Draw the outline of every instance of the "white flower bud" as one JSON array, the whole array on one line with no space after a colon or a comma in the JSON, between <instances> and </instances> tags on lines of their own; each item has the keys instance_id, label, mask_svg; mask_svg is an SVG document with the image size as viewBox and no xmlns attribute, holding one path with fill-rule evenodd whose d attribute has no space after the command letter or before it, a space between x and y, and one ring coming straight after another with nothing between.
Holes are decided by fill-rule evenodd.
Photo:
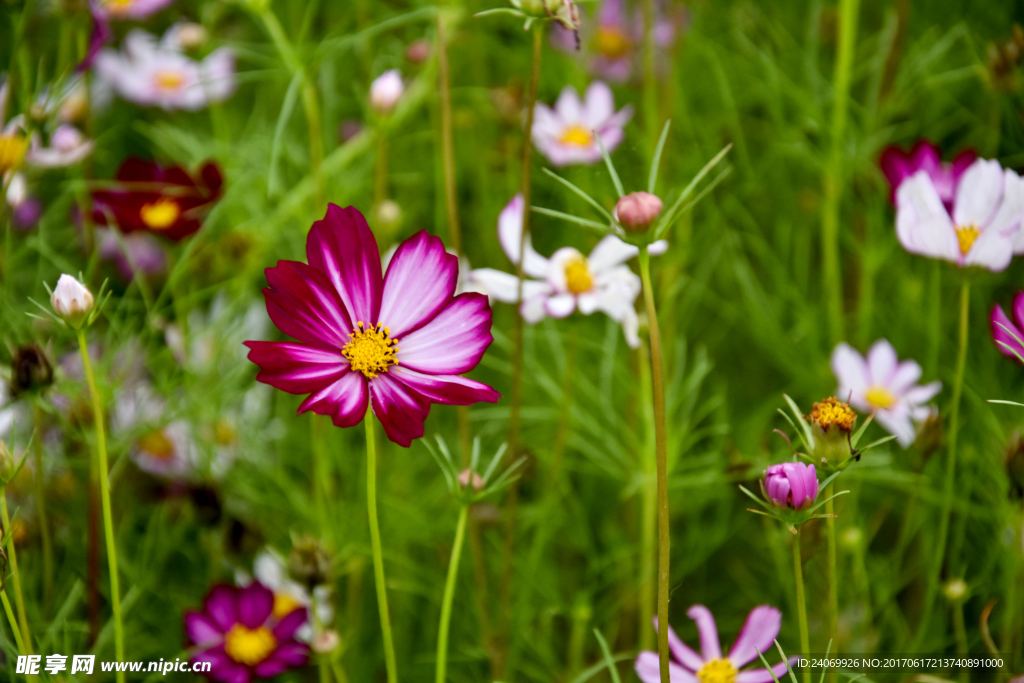
<instances>
[{"instance_id":1,"label":"white flower bud","mask_svg":"<svg viewBox=\"0 0 1024 683\"><path fill-rule=\"evenodd\" d=\"M404 86L400 73L396 68L386 72L372 82L370 92L370 104L378 113L389 113L394 108L404 91Z\"/></svg>"},{"instance_id":2,"label":"white flower bud","mask_svg":"<svg viewBox=\"0 0 1024 683\"><path fill-rule=\"evenodd\" d=\"M90 290L72 276L67 274L62 274L51 297L51 304L55 312L74 329L79 329L85 321L95 305L94 298Z\"/></svg>"}]
</instances>

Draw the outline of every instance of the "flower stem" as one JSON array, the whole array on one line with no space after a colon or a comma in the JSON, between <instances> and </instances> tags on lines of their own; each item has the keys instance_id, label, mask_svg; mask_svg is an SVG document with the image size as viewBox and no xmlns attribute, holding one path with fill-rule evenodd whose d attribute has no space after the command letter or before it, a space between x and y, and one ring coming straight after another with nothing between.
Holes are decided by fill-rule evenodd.
<instances>
[{"instance_id":1,"label":"flower stem","mask_svg":"<svg viewBox=\"0 0 1024 683\"><path fill-rule=\"evenodd\" d=\"M460 558L468 519L468 506L462 504L457 524L454 542L451 553L441 611L437 649L435 683L444 683L446 679L446 670L448 647L448 641L450 622Z\"/></svg>"},{"instance_id":2,"label":"flower stem","mask_svg":"<svg viewBox=\"0 0 1024 683\"><path fill-rule=\"evenodd\" d=\"M654 414L649 349L642 347L638 350L640 383L640 389L642 397L644 430L645 438L641 447L640 464L644 482L641 494L641 544L639 600L640 630L639 648L643 650L652 648L652 636L651 627L655 602L656 571L655 564L657 529L657 487L656 464L654 441Z\"/></svg>"},{"instance_id":3,"label":"flower stem","mask_svg":"<svg viewBox=\"0 0 1024 683\"><path fill-rule=\"evenodd\" d=\"M84 371L90 395L97 438L97 466L99 475L102 510L107 551L109 576L114 624L115 656L118 661L124 661L124 637L119 586L117 555L112 514L105 430L101 400L97 388L85 336L84 329L79 329L77 333ZM125 678L123 670L116 673L117 683L123 683Z\"/></svg>"},{"instance_id":4,"label":"flower stem","mask_svg":"<svg viewBox=\"0 0 1024 683\"><path fill-rule=\"evenodd\" d=\"M935 554L931 563L926 588L924 607L915 642L915 647L920 647L928 629L939 583L942 566L944 562L954 491L960 411L960 403L966 359L968 336L970 282L964 279L960 294L960 314L957 363L953 389L949 436L949 445L942 502Z\"/></svg>"},{"instance_id":5,"label":"flower stem","mask_svg":"<svg viewBox=\"0 0 1024 683\"><path fill-rule=\"evenodd\" d=\"M838 583L836 525L834 502L832 498L834 494L834 484L830 483L826 488L827 501L825 506L827 518L828 568L829 574L828 578L829 584L829 636L832 642L828 651L832 654L838 654ZM830 681L835 677L835 668L830 670Z\"/></svg>"},{"instance_id":6,"label":"flower stem","mask_svg":"<svg viewBox=\"0 0 1024 683\"><path fill-rule=\"evenodd\" d=\"M799 528L793 538L792 548L793 556L799 630L802 655L807 656L810 652L808 624L802 564L800 533ZM804 683L811 683L810 668L803 667L802 674Z\"/></svg>"},{"instance_id":7,"label":"flower stem","mask_svg":"<svg viewBox=\"0 0 1024 683\"><path fill-rule=\"evenodd\" d=\"M437 20L437 33L439 72L441 125L446 212L450 245L460 257L463 253L457 199L451 105L451 92L447 37L444 14L438 11Z\"/></svg>"},{"instance_id":8,"label":"flower stem","mask_svg":"<svg viewBox=\"0 0 1024 683\"><path fill-rule=\"evenodd\" d=\"M666 425L663 364L660 335L650 272L650 261L647 245L640 247L639 260L649 331L651 356L655 433L655 447L657 482L658 534L658 590L657 599L659 664L661 683L670 683L668 639L668 596L670 572L670 550Z\"/></svg>"},{"instance_id":9,"label":"flower stem","mask_svg":"<svg viewBox=\"0 0 1024 683\"><path fill-rule=\"evenodd\" d=\"M43 447L42 412L38 403L33 402L33 417L35 425L34 450L35 477L37 508L43 554L43 603L48 609L53 591L53 548L45 502L45 490L43 470Z\"/></svg>"},{"instance_id":10,"label":"flower stem","mask_svg":"<svg viewBox=\"0 0 1024 683\"><path fill-rule=\"evenodd\" d=\"M839 214L843 169L843 142L847 120L847 109L853 60L855 49L859 0L840 0L840 36L833 85L833 107L831 127L831 150L826 169L824 185L825 200L823 204L822 231L823 273L823 286L826 294L829 324L832 342L836 343L843 338L843 319L842 286L839 259Z\"/></svg>"},{"instance_id":11,"label":"flower stem","mask_svg":"<svg viewBox=\"0 0 1024 683\"><path fill-rule=\"evenodd\" d=\"M641 7L643 26L643 90L644 114L644 126L648 141L648 154L653 158L660 132L658 121L658 103L655 67L655 13L654 0L642 0Z\"/></svg>"},{"instance_id":12,"label":"flower stem","mask_svg":"<svg viewBox=\"0 0 1024 683\"><path fill-rule=\"evenodd\" d=\"M5 491L0 488L0 512L3 525L4 541L9 540L5 537L10 534L12 537L7 545L9 553L11 577L14 589L14 594L21 634L19 639L23 640L23 646L27 654L33 654L32 645L25 607L15 546L13 540L13 530L9 517Z\"/></svg>"},{"instance_id":13,"label":"flower stem","mask_svg":"<svg viewBox=\"0 0 1024 683\"><path fill-rule=\"evenodd\" d=\"M9 600L6 594L6 590L0 589L0 597L12 631L19 653L23 655L29 653L26 649L19 625L13 611Z\"/></svg>"},{"instance_id":14,"label":"flower stem","mask_svg":"<svg viewBox=\"0 0 1024 683\"><path fill-rule=\"evenodd\" d=\"M367 501L376 590L382 631L384 641L385 659L388 683L397 683L398 677L388 606L380 534L377 511L376 488L376 444L374 430L374 415L369 407L364 421L366 434L367 466Z\"/></svg>"}]
</instances>

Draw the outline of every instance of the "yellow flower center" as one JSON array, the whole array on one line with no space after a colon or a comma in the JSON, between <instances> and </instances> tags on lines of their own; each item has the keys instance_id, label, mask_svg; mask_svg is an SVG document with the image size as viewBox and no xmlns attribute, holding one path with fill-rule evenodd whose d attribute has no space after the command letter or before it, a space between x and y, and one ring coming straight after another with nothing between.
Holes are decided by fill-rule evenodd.
<instances>
[{"instance_id":1,"label":"yellow flower center","mask_svg":"<svg viewBox=\"0 0 1024 683\"><path fill-rule=\"evenodd\" d=\"M876 385L870 387L865 394L865 399L874 407L880 409L890 409L896 402L896 397L887 388Z\"/></svg>"},{"instance_id":2,"label":"yellow flower center","mask_svg":"<svg viewBox=\"0 0 1024 683\"><path fill-rule=\"evenodd\" d=\"M602 55L611 59L617 59L623 57L629 52L631 45L629 38L622 30L616 27L607 26L603 26L598 28L594 43L595 50Z\"/></svg>"},{"instance_id":3,"label":"yellow flower center","mask_svg":"<svg viewBox=\"0 0 1024 683\"><path fill-rule=\"evenodd\" d=\"M226 654L234 661L247 666L254 666L265 660L275 649L277 645L276 639L271 631L263 627L251 630L239 623L234 625L225 637L224 649Z\"/></svg>"},{"instance_id":4,"label":"yellow flower center","mask_svg":"<svg viewBox=\"0 0 1024 683\"><path fill-rule=\"evenodd\" d=\"M300 603L291 596L283 593L277 593L274 598L273 615L276 619L281 619L302 606Z\"/></svg>"},{"instance_id":5,"label":"yellow flower center","mask_svg":"<svg viewBox=\"0 0 1024 683\"><path fill-rule=\"evenodd\" d=\"M162 460L170 459L174 455L175 451L173 442L166 436L162 430L154 430L142 436L139 441L139 449L149 455Z\"/></svg>"},{"instance_id":6,"label":"yellow flower center","mask_svg":"<svg viewBox=\"0 0 1024 683\"><path fill-rule=\"evenodd\" d=\"M561 144L583 147L588 147L594 144L594 136L591 131L579 124L573 124L566 129L560 138Z\"/></svg>"},{"instance_id":7,"label":"yellow flower center","mask_svg":"<svg viewBox=\"0 0 1024 683\"><path fill-rule=\"evenodd\" d=\"M129 11L135 0L104 0L103 4L112 14L119 15L125 14Z\"/></svg>"},{"instance_id":8,"label":"yellow flower center","mask_svg":"<svg viewBox=\"0 0 1024 683\"><path fill-rule=\"evenodd\" d=\"M814 403L812 411L809 417L810 421L816 423L826 432L834 426L845 432L851 432L857 416L849 406L833 397L829 397L823 401Z\"/></svg>"},{"instance_id":9,"label":"yellow flower center","mask_svg":"<svg viewBox=\"0 0 1024 683\"><path fill-rule=\"evenodd\" d=\"M183 84L185 79L183 74L178 71L168 70L160 70L155 73L154 78L155 85L161 90L170 91L176 91L180 89Z\"/></svg>"},{"instance_id":10,"label":"yellow flower center","mask_svg":"<svg viewBox=\"0 0 1024 683\"><path fill-rule=\"evenodd\" d=\"M582 256L577 256L567 262L565 266L565 274L567 287L572 294L577 295L590 290L593 285L593 279L589 271L586 258Z\"/></svg>"},{"instance_id":11,"label":"yellow flower center","mask_svg":"<svg viewBox=\"0 0 1024 683\"><path fill-rule=\"evenodd\" d=\"M956 231L960 250L962 255L966 256L981 233L981 231L976 224L972 223L966 226L957 226Z\"/></svg>"},{"instance_id":12,"label":"yellow flower center","mask_svg":"<svg viewBox=\"0 0 1024 683\"><path fill-rule=\"evenodd\" d=\"M216 424L214 428L214 439L217 444L221 446L229 446L235 442L237 432L229 420L221 418Z\"/></svg>"},{"instance_id":13,"label":"yellow flower center","mask_svg":"<svg viewBox=\"0 0 1024 683\"><path fill-rule=\"evenodd\" d=\"M24 136L15 134L7 135L0 134L0 175L19 166L24 156L27 146L27 141Z\"/></svg>"},{"instance_id":14,"label":"yellow flower center","mask_svg":"<svg viewBox=\"0 0 1024 683\"><path fill-rule=\"evenodd\" d=\"M155 230L163 230L173 225L177 220L181 212L179 205L173 200L164 198L152 203L146 204L140 209L140 217L147 226Z\"/></svg>"},{"instance_id":15,"label":"yellow flower center","mask_svg":"<svg viewBox=\"0 0 1024 683\"><path fill-rule=\"evenodd\" d=\"M380 323L367 328L363 322L357 322L357 329L350 334L352 340L342 348L342 354L348 360L353 371L362 372L366 378L371 379L377 377L379 373L386 372L390 366L399 364L395 354L399 350L396 345L397 339L391 338L389 328L385 327Z\"/></svg>"},{"instance_id":16,"label":"yellow flower center","mask_svg":"<svg viewBox=\"0 0 1024 683\"><path fill-rule=\"evenodd\" d=\"M736 668L730 660L724 658L708 660L697 672L697 676L701 683L734 683L736 677L738 672Z\"/></svg>"}]
</instances>

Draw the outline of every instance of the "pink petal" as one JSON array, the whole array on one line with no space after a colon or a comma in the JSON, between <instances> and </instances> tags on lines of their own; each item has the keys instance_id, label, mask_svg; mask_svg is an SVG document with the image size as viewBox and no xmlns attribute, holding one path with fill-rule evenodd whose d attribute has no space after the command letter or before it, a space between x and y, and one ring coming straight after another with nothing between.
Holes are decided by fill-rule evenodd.
<instances>
[{"instance_id":1,"label":"pink petal","mask_svg":"<svg viewBox=\"0 0 1024 683\"><path fill-rule=\"evenodd\" d=\"M715 620L709 609L702 605L694 605L687 611L687 615L696 622L700 637L702 658L706 661L721 658L722 656Z\"/></svg>"},{"instance_id":2,"label":"pink petal","mask_svg":"<svg viewBox=\"0 0 1024 683\"><path fill-rule=\"evenodd\" d=\"M424 422L429 413L430 403L428 399L386 374L382 374L369 382L372 408L374 413L380 421L389 439L404 447L409 447L413 439L421 438L424 433Z\"/></svg>"},{"instance_id":3,"label":"pink petal","mask_svg":"<svg viewBox=\"0 0 1024 683\"><path fill-rule=\"evenodd\" d=\"M273 635L278 642L286 641L293 639L298 629L308 621L308 613L306 608L302 607L293 610L282 618L273 629Z\"/></svg>"},{"instance_id":4,"label":"pink petal","mask_svg":"<svg viewBox=\"0 0 1024 683\"><path fill-rule=\"evenodd\" d=\"M212 588L205 601L204 610L221 632L226 633L238 622L237 599L237 589L229 586L218 585Z\"/></svg>"},{"instance_id":5,"label":"pink petal","mask_svg":"<svg viewBox=\"0 0 1024 683\"><path fill-rule=\"evenodd\" d=\"M250 672L248 668L232 660L224 651L224 645L200 652L191 659L192 663L208 662L212 665L208 677L212 680L227 683L248 683L250 679Z\"/></svg>"},{"instance_id":6,"label":"pink petal","mask_svg":"<svg viewBox=\"0 0 1024 683\"><path fill-rule=\"evenodd\" d=\"M276 342L249 341L244 343L250 350L247 358L260 367L260 371L256 376L256 380L292 394L304 394L316 392L339 379L348 372L349 367L347 359L338 351L291 343Z\"/></svg>"},{"instance_id":7,"label":"pink petal","mask_svg":"<svg viewBox=\"0 0 1024 683\"><path fill-rule=\"evenodd\" d=\"M433 402L448 405L469 405L479 402L496 402L501 398L500 394L488 386L476 381L461 377L457 375L440 375L424 374L407 368L399 370L394 374L394 378Z\"/></svg>"},{"instance_id":8,"label":"pink petal","mask_svg":"<svg viewBox=\"0 0 1024 683\"><path fill-rule=\"evenodd\" d=\"M990 322L993 339L998 350L1003 354L1012 358L1018 358L1018 354L1024 357L1024 332L1010 321L1000 306L996 305L990 316Z\"/></svg>"},{"instance_id":9,"label":"pink petal","mask_svg":"<svg viewBox=\"0 0 1024 683\"><path fill-rule=\"evenodd\" d=\"M480 294L466 293L452 299L444 309L429 322L417 330L398 339L398 358L400 367L409 368L430 374L459 374L467 372L476 366L493 340L491 333L492 314L487 297Z\"/></svg>"},{"instance_id":10,"label":"pink petal","mask_svg":"<svg viewBox=\"0 0 1024 683\"><path fill-rule=\"evenodd\" d=\"M1013 312L1018 328L1024 328L1024 290L1015 296L1013 304Z\"/></svg>"},{"instance_id":11,"label":"pink petal","mask_svg":"<svg viewBox=\"0 0 1024 683\"><path fill-rule=\"evenodd\" d=\"M889 383L889 388L898 398L903 396L920 378L922 374L922 370L919 364L912 360L900 362Z\"/></svg>"},{"instance_id":12,"label":"pink petal","mask_svg":"<svg viewBox=\"0 0 1024 683\"><path fill-rule=\"evenodd\" d=\"M880 339L874 343L868 352L867 361L871 383L888 386L898 364L898 356L892 344L885 339Z\"/></svg>"},{"instance_id":13,"label":"pink petal","mask_svg":"<svg viewBox=\"0 0 1024 683\"><path fill-rule=\"evenodd\" d=\"M305 643L297 642L290 642L278 647L269 657L254 668L255 674L261 678L270 678L292 668L303 666L308 662L309 654L309 647Z\"/></svg>"},{"instance_id":14,"label":"pink petal","mask_svg":"<svg viewBox=\"0 0 1024 683\"><path fill-rule=\"evenodd\" d=\"M660 683L660 665L658 653L650 651L642 651L638 656L635 662L634 669L640 680L644 683ZM695 675L670 661L669 666L669 674L671 683L696 683L698 679Z\"/></svg>"},{"instance_id":15,"label":"pink petal","mask_svg":"<svg viewBox=\"0 0 1024 683\"><path fill-rule=\"evenodd\" d=\"M772 666L771 671L767 669L758 669L740 672L736 675L735 683L773 683L772 671L781 682L783 677L789 668L790 664L796 663L797 657L791 657L788 663L784 661Z\"/></svg>"},{"instance_id":16,"label":"pink petal","mask_svg":"<svg viewBox=\"0 0 1024 683\"><path fill-rule=\"evenodd\" d=\"M324 273L337 290L352 323L363 322L368 325L378 322L383 284L380 256L376 241L362 214L353 207L342 208L330 203L325 218L314 223L307 237L307 257L309 264Z\"/></svg>"},{"instance_id":17,"label":"pink petal","mask_svg":"<svg viewBox=\"0 0 1024 683\"><path fill-rule=\"evenodd\" d=\"M904 450L909 447L914 441L916 437L916 433L909 412L904 408L901 410L878 410L875 414L875 421L893 436L896 436L898 442Z\"/></svg>"},{"instance_id":18,"label":"pink petal","mask_svg":"<svg viewBox=\"0 0 1024 683\"><path fill-rule=\"evenodd\" d=\"M261 584L255 581L243 588L239 589L238 600L237 599L239 622L249 629L255 629L261 627L273 612L274 596L273 592Z\"/></svg>"},{"instance_id":19,"label":"pink petal","mask_svg":"<svg viewBox=\"0 0 1024 683\"><path fill-rule=\"evenodd\" d=\"M846 343L839 343L833 352L831 359L831 367L839 385L837 392L841 400L849 400L849 394L860 396L869 386L871 381L866 360L854 349Z\"/></svg>"},{"instance_id":20,"label":"pink petal","mask_svg":"<svg viewBox=\"0 0 1024 683\"><path fill-rule=\"evenodd\" d=\"M668 633L668 643L671 653L679 662L692 671L697 671L704 665L704 659L682 641L671 626L669 626ZM653 620L656 631L658 628L658 620L655 616Z\"/></svg>"},{"instance_id":21,"label":"pink petal","mask_svg":"<svg viewBox=\"0 0 1024 683\"><path fill-rule=\"evenodd\" d=\"M781 628L781 611L765 604L754 608L749 614L729 654L729 658L733 665L739 668L758 658L758 651L765 654L773 644Z\"/></svg>"},{"instance_id":22,"label":"pink petal","mask_svg":"<svg viewBox=\"0 0 1024 683\"><path fill-rule=\"evenodd\" d=\"M349 340L349 334L354 327L334 287L324 274L309 265L299 262L281 260L276 267L266 269L266 274L270 287L263 290L269 315L276 326L286 334L301 341L326 348L344 346Z\"/></svg>"},{"instance_id":23,"label":"pink petal","mask_svg":"<svg viewBox=\"0 0 1024 683\"><path fill-rule=\"evenodd\" d=\"M458 278L458 258L446 252L441 239L429 235L424 229L401 244L389 264L384 283L379 319L374 322L381 322L388 326L393 337L399 338L428 322L453 298Z\"/></svg>"},{"instance_id":24,"label":"pink petal","mask_svg":"<svg viewBox=\"0 0 1024 683\"><path fill-rule=\"evenodd\" d=\"M183 617L185 633L190 642L197 645L201 645L220 642L223 638L223 633L212 620L202 613L194 611L187 611Z\"/></svg>"},{"instance_id":25,"label":"pink petal","mask_svg":"<svg viewBox=\"0 0 1024 683\"><path fill-rule=\"evenodd\" d=\"M351 427L359 423L366 414L368 401L367 381L361 373L349 371L331 383L324 386L305 399L298 409L298 414L311 410L316 414L330 416L334 425L340 427Z\"/></svg>"}]
</instances>

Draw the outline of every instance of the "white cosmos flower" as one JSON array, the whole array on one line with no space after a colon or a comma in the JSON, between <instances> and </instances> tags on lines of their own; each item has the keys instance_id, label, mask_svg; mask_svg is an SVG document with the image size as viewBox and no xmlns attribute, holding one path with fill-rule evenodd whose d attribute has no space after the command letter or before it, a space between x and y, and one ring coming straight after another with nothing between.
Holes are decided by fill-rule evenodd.
<instances>
[{"instance_id":1,"label":"white cosmos flower","mask_svg":"<svg viewBox=\"0 0 1024 683\"><path fill-rule=\"evenodd\" d=\"M638 249L609 234L599 242L587 257L573 247L561 247L548 259L535 251L527 235L523 263L524 281L520 313L527 322L533 324L546 317L565 318L578 309L585 316L600 310L622 325L628 344L635 349L639 345L638 322L634 302L641 289L641 279L624 263L639 254ZM510 303L518 302L518 280L515 275L494 269L484 268L470 271L467 287L487 294L495 300ZM499 242L512 263L519 265L522 238L524 205L522 195L516 195L501 212L498 222ZM662 254L668 247L663 240L650 245L650 254Z\"/></svg>"},{"instance_id":2,"label":"white cosmos flower","mask_svg":"<svg viewBox=\"0 0 1024 683\"><path fill-rule=\"evenodd\" d=\"M936 381L925 385L916 385L922 374L921 366L913 360L900 362L893 346L885 338L875 342L869 350L866 358L846 343L839 344L832 353L831 366L839 384L837 396L862 412L873 412L877 422L891 434L895 436L902 447L906 448L912 444L916 435L913 421L922 421L930 415L930 409L925 405L941 390L941 382Z\"/></svg>"},{"instance_id":3,"label":"white cosmos flower","mask_svg":"<svg viewBox=\"0 0 1024 683\"><path fill-rule=\"evenodd\" d=\"M94 141L85 138L75 126L68 124L62 124L56 128L50 137L50 144L47 148L43 146L37 134L32 136L31 147L26 156L26 162L38 168L60 168L73 165L83 160L93 151Z\"/></svg>"},{"instance_id":4,"label":"white cosmos flower","mask_svg":"<svg viewBox=\"0 0 1024 683\"><path fill-rule=\"evenodd\" d=\"M589 86L582 101L574 88L568 85L563 89L553 109L542 103L537 103L534 112L534 121L531 133L533 141L540 152L555 166L588 165L599 162L602 158L598 137L609 154L620 144L624 136L623 128L633 116L633 109L628 105L616 113L612 91L604 82L596 81Z\"/></svg>"},{"instance_id":5,"label":"white cosmos flower","mask_svg":"<svg viewBox=\"0 0 1024 683\"><path fill-rule=\"evenodd\" d=\"M254 560L252 577L240 570L236 572L236 583L243 587L249 585L254 578L274 593L273 615L276 619L280 619L301 606L307 609L307 615L311 617L312 600L309 592L303 585L290 579L287 572L286 561L275 550L268 548L260 552ZM334 618L334 611L331 599L331 589L327 584L314 587L314 595L316 599L316 614L321 626L330 625ZM306 622L298 629L297 638L307 643L312 642L314 635L312 620L308 618Z\"/></svg>"},{"instance_id":6,"label":"white cosmos flower","mask_svg":"<svg viewBox=\"0 0 1024 683\"><path fill-rule=\"evenodd\" d=\"M123 51L105 49L96 57L95 68L102 88L112 88L124 99L142 106L157 106L167 110L198 110L209 104L225 100L235 91L234 52L224 47L213 52L200 62L193 60L180 52L176 34L158 44L154 36L140 30L134 30L125 38Z\"/></svg>"},{"instance_id":7,"label":"white cosmos flower","mask_svg":"<svg viewBox=\"0 0 1024 683\"><path fill-rule=\"evenodd\" d=\"M1021 230L1021 220L1024 213L1024 180L1010 169L1003 169L997 161L978 159L965 171L957 188L951 214L945 207L936 188L926 172L922 170L902 182L896 192L897 215L896 220L897 237L904 248L912 253L953 262L960 266L980 266L997 273L1007 268L1014 253L1024 253L1024 234Z\"/></svg>"}]
</instances>

